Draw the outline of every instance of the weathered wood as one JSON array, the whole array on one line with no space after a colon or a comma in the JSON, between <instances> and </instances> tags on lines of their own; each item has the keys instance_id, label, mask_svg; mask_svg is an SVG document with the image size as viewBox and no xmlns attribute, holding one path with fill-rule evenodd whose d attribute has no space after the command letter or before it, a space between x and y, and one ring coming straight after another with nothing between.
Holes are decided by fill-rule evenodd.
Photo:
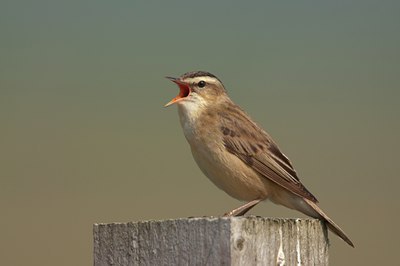
<instances>
[{"instance_id":1,"label":"weathered wood","mask_svg":"<svg viewBox=\"0 0 400 266\"><path fill-rule=\"evenodd\" d=\"M205 217L158 221L149 221L130 223L94 224L94 265L98 266L109 265L328 265L328 244L326 228L319 220L311 219L286 219L250 217L215 218Z\"/></svg>"}]
</instances>

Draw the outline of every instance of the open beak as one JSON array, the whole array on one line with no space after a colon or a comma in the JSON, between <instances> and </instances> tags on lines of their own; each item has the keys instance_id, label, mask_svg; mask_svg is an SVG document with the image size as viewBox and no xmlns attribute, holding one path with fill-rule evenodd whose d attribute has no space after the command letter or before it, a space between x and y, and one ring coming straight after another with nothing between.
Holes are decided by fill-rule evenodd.
<instances>
[{"instance_id":1,"label":"open beak","mask_svg":"<svg viewBox=\"0 0 400 266\"><path fill-rule=\"evenodd\" d=\"M180 90L178 95L165 105L164 107L166 107L178 102L186 98L190 93L190 89L189 84L186 83L179 80L179 79L171 77L165 77L178 85Z\"/></svg>"}]
</instances>

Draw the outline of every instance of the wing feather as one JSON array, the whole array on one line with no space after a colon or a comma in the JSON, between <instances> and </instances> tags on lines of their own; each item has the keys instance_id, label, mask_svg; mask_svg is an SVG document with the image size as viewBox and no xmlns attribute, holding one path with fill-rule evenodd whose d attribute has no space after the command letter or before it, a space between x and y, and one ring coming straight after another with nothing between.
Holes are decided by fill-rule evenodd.
<instances>
[{"instance_id":1,"label":"wing feather","mask_svg":"<svg viewBox=\"0 0 400 266\"><path fill-rule=\"evenodd\" d=\"M241 110L237 108L235 112L225 112L230 114L234 113L236 117L228 117L221 114L221 130L223 134L224 145L229 152L235 155L261 175L267 178L286 189L297 195L308 199L316 203L319 201L308 191L300 181L289 159L282 153L269 135L258 126Z\"/></svg>"}]
</instances>

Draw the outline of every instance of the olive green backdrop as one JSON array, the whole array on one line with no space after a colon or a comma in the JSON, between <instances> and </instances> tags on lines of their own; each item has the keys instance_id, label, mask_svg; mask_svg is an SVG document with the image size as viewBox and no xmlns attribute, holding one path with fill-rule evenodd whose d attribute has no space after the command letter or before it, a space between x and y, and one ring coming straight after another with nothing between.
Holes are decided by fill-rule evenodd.
<instances>
[{"instance_id":1,"label":"olive green backdrop","mask_svg":"<svg viewBox=\"0 0 400 266\"><path fill-rule=\"evenodd\" d=\"M323 208L354 240L356 248L351 248L331 233L330 261L332 265L393 265L398 262L399 179L400 91L400 5L398 1L245 1L158 1L22 1L0 0L0 258L2 265L92 265L92 224L98 222L120 222L221 214L241 204L213 186L195 165L179 124L175 106L166 109L162 106L178 93L176 86L162 77L179 75L187 71L204 70L214 73L224 82L232 99L239 104L261 125L268 130L293 162L303 182L319 199ZM264 216L303 217L299 213L268 203L258 205L251 213Z\"/></svg>"}]
</instances>

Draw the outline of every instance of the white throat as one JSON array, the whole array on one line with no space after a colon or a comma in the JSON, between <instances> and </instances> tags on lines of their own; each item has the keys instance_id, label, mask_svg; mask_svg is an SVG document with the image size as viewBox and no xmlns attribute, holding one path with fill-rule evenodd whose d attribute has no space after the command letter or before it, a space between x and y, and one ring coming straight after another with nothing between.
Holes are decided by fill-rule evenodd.
<instances>
[{"instance_id":1,"label":"white throat","mask_svg":"<svg viewBox=\"0 0 400 266\"><path fill-rule=\"evenodd\" d=\"M190 143L194 139L196 128L197 120L202 113L206 109L206 104L203 98L199 97L194 98L192 94L192 98L182 101L178 103L178 112L180 120L181 125L185 136Z\"/></svg>"}]
</instances>

